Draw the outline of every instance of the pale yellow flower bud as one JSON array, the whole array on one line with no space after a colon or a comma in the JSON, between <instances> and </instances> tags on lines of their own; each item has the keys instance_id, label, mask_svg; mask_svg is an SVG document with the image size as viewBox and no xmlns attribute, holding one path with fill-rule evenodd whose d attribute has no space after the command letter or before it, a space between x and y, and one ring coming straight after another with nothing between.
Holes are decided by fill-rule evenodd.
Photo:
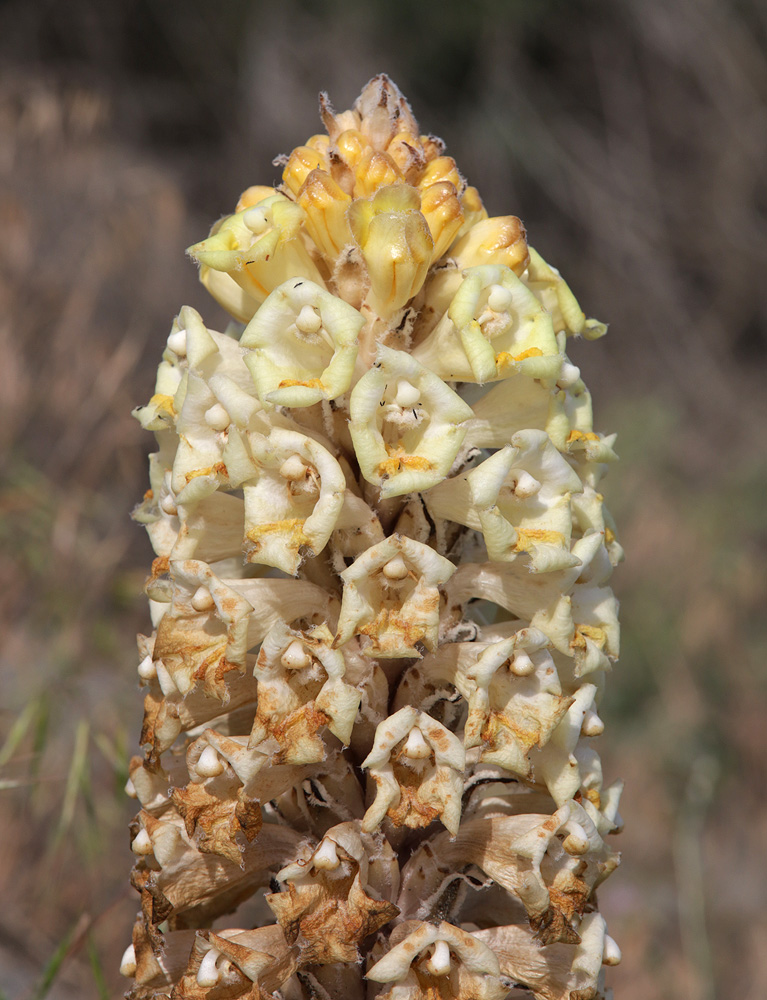
<instances>
[{"instance_id":1,"label":"pale yellow flower bud","mask_svg":"<svg viewBox=\"0 0 767 1000\"><path fill-rule=\"evenodd\" d=\"M282 173L283 182L293 195L297 195L309 174L317 168L325 168L327 164L326 158L320 152L307 146L294 148Z\"/></svg>"},{"instance_id":2,"label":"pale yellow flower bud","mask_svg":"<svg viewBox=\"0 0 767 1000\"><path fill-rule=\"evenodd\" d=\"M188 252L206 268L216 272L223 272L239 286L250 300L260 304L269 293L291 276L300 272L322 287L324 281L301 239L301 230L305 215L301 207L279 194L274 194L262 201L224 219L216 225L210 237L189 248ZM231 299L224 291L219 299L224 308L230 304ZM220 286L209 279L209 290L215 295Z\"/></svg>"},{"instance_id":3,"label":"pale yellow flower bud","mask_svg":"<svg viewBox=\"0 0 767 1000\"><path fill-rule=\"evenodd\" d=\"M365 198L375 194L381 187L403 183L404 178L393 159L386 153L368 146L362 153L354 169L354 193L356 197Z\"/></svg>"},{"instance_id":4,"label":"pale yellow flower bud","mask_svg":"<svg viewBox=\"0 0 767 1000\"><path fill-rule=\"evenodd\" d=\"M356 200L349 209L348 220L352 233L366 263L371 286L367 301L368 305L379 317L386 318L398 310L420 290L433 257L434 243L426 220L420 210L420 198L412 187L402 184L393 184L379 189L370 200Z\"/></svg>"},{"instance_id":5,"label":"pale yellow flower bud","mask_svg":"<svg viewBox=\"0 0 767 1000\"><path fill-rule=\"evenodd\" d=\"M334 261L343 247L352 241L352 237L346 216L352 198L323 170L315 169L307 177L298 194L298 202L306 213L305 222L307 231L318 248L329 261Z\"/></svg>"},{"instance_id":6,"label":"pale yellow flower bud","mask_svg":"<svg viewBox=\"0 0 767 1000\"><path fill-rule=\"evenodd\" d=\"M461 227L464 220L461 204L457 194L455 185L450 181L434 182L421 190L421 210L426 220L434 242L433 259L437 260L447 251Z\"/></svg>"},{"instance_id":7,"label":"pale yellow flower bud","mask_svg":"<svg viewBox=\"0 0 767 1000\"><path fill-rule=\"evenodd\" d=\"M471 229L452 249L452 255L460 269L487 264L507 266L518 275L522 274L528 262L529 257L525 229L519 219L513 216L479 220Z\"/></svg>"}]
</instances>

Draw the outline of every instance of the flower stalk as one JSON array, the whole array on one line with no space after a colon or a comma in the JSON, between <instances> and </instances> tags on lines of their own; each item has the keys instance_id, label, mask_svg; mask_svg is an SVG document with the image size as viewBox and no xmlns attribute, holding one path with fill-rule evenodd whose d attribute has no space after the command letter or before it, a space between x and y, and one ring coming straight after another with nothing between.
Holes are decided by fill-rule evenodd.
<instances>
[{"instance_id":1,"label":"flower stalk","mask_svg":"<svg viewBox=\"0 0 767 1000\"><path fill-rule=\"evenodd\" d=\"M562 277L533 250L517 217L490 218L438 138L422 135L401 92L383 75L370 81L351 110L337 114L323 94L319 107L326 130L286 156L279 188L251 187L208 237L189 249L208 291L234 318L223 333L210 329L194 309L183 307L168 336L152 398L135 415L157 438L148 491L134 518L146 525L156 556L146 588L154 631L139 638L139 679L145 691L144 754L131 760L129 790L141 807L130 829L141 908L122 966L133 1000L279 997L283 1000L493 1000L526 995L542 1000L594 1000L605 997L604 969L621 958L597 908L596 889L619 863L608 837L619 830L620 781L606 786L593 740L604 728L597 712L606 676L618 654L617 604L608 580L622 553L598 487L613 453L613 437L594 432L589 392L566 353L569 337L598 338L606 327L586 317Z\"/></svg>"}]
</instances>

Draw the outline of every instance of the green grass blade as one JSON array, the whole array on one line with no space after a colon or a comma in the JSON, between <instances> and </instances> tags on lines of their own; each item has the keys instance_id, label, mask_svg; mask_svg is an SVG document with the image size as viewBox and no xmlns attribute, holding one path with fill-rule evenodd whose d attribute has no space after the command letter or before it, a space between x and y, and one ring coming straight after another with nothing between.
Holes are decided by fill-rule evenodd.
<instances>
[{"instance_id":1,"label":"green grass blade","mask_svg":"<svg viewBox=\"0 0 767 1000\"><path fill-rule=\"evenodd\" d=\"M4 766L12 758L25 736L38 711L39 705L39 699L31 699L24 707L16 718L0 751L0 767Z\"/></svg>"},{"instance_id":2,"label":"green grass blade","mask_svg":"<svg viewBox=\"0 0 767 1000\"><path fill-rule=\"evenodd\" d=\"M78 724L75 736L75 742L69 770L67 777L64 799L58 825L50 849L55 850L71 826L73 822L79 791L89 786L88 773L88 748L90 732L90 725L88 720L83 719Z\"/></svg>"},{"instance_id":3,"label":"green grass blade","mask_svg":"<svg viewBox=\"0 0 767 1000\"><path fill-rule=\"evenodd\" d=\"M67 956L77 925L70 929L54 951L43 971L39 984L30 996L28 1000L43 1000L48 994Z\"/></svg>"},{"instance_id":4,"label":"green grass blade","mask_svg":"<svg viewBox=\"0 0 767 1000\"><path fill-rule=\"evenodd\" d=\"M96 986L98 992L99 1000L110 1000L110 996L99 955L92 935L88 933L87 940L87 946L90 964Z\"/></svg>"}]
</instances>

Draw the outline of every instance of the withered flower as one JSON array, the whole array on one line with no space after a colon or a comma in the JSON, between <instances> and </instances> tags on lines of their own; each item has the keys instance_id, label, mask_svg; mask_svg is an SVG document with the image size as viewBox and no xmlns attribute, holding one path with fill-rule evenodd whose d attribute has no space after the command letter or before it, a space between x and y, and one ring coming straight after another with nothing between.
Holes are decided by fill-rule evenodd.
<instances>
[{"instance_id":1,"label":"withered flower","mask_svg":"<svg viewBox=\"0 0 767 1000\"><path fill-rule=\"evenodd\" d=\"M458 1000L502 1000L508 993L508 984L501 981L498 959L492 950L472 934L443 921L437 925L410 921L399 926L390 939L393 946L367 973L367 978L373 981L392 985L390 989L379 995L387 1000L428 1000L432 997L452 997Z\"/></svg>"},{"instance_id":2,"label":"withered flower","mask_svg":"<svg viewBox=\"0 0 767 1000\"><path fill-rule=\"evenodd\" d=\"M254 669L258 684L258 703L249 745L256 748L270 739L280 746L277 760L295 764L314 763L325 759L325 747L317 731L325 727L344 744L348 745L360 703L360 693L344 681L345 663L343 653L333 647L333 635L325 624L302 630L291 629L282 621L265 636Z\"/></svg>"},{"instance_id":3,"label":"withered flower","mask_svg":"<svg viewBox=\"0 0 767 1000\"><path fill-rule=\"evenodd\" d=\"M357 823L344 823L330 829L315 848L305 848L300 859L282 869L276 876L285 889L266 898L290 943L299 942L301 961L307 964L357 963L358 947L368 937L398 914L398 909L391 899L377 898L380 892L396 895L399 879L399 867L393 850L380 833L368 833Z\"/></svg>"},{"instance_id":4,"label":"withered flower","mask_svg":"<svg viewBox=\"0 0 767 1000\"><path fill-rule=\"evenodd\" d=\"M351 109L337 112L322 94L319 111L326 130L285 156L280 187L250 186L207 238L191 247L203 284L235 320L222 333L211 329L193 308L181 309L164 344L154 394L135 415L159 442L150 460L150 487L134 515L145 526L156 555L147 584L152 626L139 640L138 673L144 696L143 755L131 758L127 790L140 808L129 830L140 909L120 970L132 983L129 1000L488 1000L604 1000L604 969L621 959L598 911L596 891L619 863L610 838L620 830L620 781L609 780L596 751L602 690L619 652L618 608L609 581L623 554L600 485L614 454L614 437L595 430L591 396L566 351L570 337L598 338L607 328L585 314L559 273L528 245L525 228L515 215L491 218L439 138L422 134L406 100L385 74L371 80Z\"/></svg>"},{"instance_id":5,"label":"withered flower","mask_svg":"<svg viewBox=\"0 0 767 1000\"><path fill-rule=\"evenodd\" d=\"M395 533L369 549L340 574L344 589L336 642L345 643L356 634L365 636L371 641L364 649L366 654L385 658L421 655L419 648L432 649L436 646L439 621L439 586L447 581L454 571L454 565L431 547L399 533Z\"/></svg>"},{"instance_id":6,"label":"withered flower","mask_svg":"<svg viewBox=\"0 0 767 1000\"><path fill-rule=\"evenodd\" d=\"M361 766L368 769L376 787L376 797L363 819L363 830L375 831L386 815L395 826L418 828L428 825L437 817L451 833L455 834L459 827L465 763L464 749L457 737L436 720L409 705L379 724L371 752Z\"/></svg>"}]
</instances>

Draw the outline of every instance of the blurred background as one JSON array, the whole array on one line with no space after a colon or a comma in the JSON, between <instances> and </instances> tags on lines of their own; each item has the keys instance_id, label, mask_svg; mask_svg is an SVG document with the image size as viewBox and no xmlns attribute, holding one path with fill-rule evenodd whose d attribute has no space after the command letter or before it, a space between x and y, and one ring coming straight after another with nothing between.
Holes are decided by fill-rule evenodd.
<instances>
[{"instance_id":1,"label":"blurred background","mask_svg":"<svg viewBox=\"0 0 767 1000\"><path fill-rule=\"evenodd\" d=\"M258 0L5 0L0 7L0 614L2 622L0 748L0 1000L108 998L123 992L117 969L138 902L126 883L131 862L126 825L134 805L121 792L141 723L134 634L149 622L141 589L152 552L128 513L144 492L150 440L129 413L151 396L156 365L177 308L188 302L215 328L225 322L183 254L250 184L277 181L272 159L320 130L316 94L326 88L338 110L348 107L371 75L386 70L408 97L424 130L440 134L492 214L519 214L536 249L562 270L587 312L611 323L607 339L573 348L594 396L598 428L618 431L619 463L604 486L629 558L613 579L622 602L624 652L609 685L601 750L607 778L625 777L623 865L601 892L601 906L625 959L610 975L617 999L758 1000L765 995L767 922L765 724L767 713L767 391L767 7L759 0L481 0L462 2Z\"/></svg>"}]
</instances>

